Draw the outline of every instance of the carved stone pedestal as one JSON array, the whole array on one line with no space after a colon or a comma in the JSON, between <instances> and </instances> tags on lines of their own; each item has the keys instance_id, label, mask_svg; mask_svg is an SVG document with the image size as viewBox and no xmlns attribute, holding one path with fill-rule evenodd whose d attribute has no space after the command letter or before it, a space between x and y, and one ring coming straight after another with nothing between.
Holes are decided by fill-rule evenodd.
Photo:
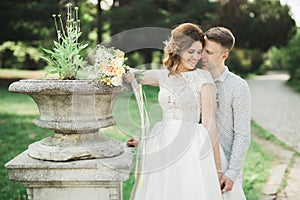
<instances>
[{"instance_id":1,"label":"carved stone pedestal","mask_svg":"<svg viewBox=\"0 0 300 200\"><path fill-rule=\"evenodd\" d=\"M99 129L113 125L115 121L112 115L112 110L115 98L121 93L131 91L131 87L127 84L123 86L115 87L111 87L95 83L89 80L21 80L11 84L8 91L30 95L34 100L39 108L40 118L36 121L36 125L42 128L54 130L54 136L43 139L30 145L28 153L31 157L43 160L56 161L63 161L83 159L104 158L112 157L120 155L123 151L122 145L117 141L104 137L98 134Z\"/></svg>"},{"instance_id":2,"label":"carved stone pedestal","mask_svg":"<svg viewBox=\"0 0 300 200\"><path fill-rule=\"evenodd\" d=\"M131 166L133 156L129 149L123 146L121 142L99 135L99 129L113 125L115 122L112 115L112 109L114 100L120 93L131 91L131 87L128 85L117 87L109 87L94 83L88 80L21 80L10 85L9 91L26 94L30 95L37 104L40 113L40 117L35 124L42 128L54 130L54 135L29 145L28 150L22 153L9 162L5 166L8 170L10 180L21 182L27 188L29 200L122 200L122 181L127 180L129 177Z\"/></svg>"},{"instance_id":3,"label":"carved stone pedestal","mask_svg":"<svg viewBox=\"0 0 300 200\"><path fill-rule=\"evenodd\" d=\"M129 177L132 159L132 154L129 149L125 148L125 150L121 155L111 158L94 159L63 162L44 161L31 158L28 154L28 151L25 151L6 164L6 168L8 169L9 179L20 182L27 188L28 198L30 200L80 200L84 199L93 200L122 200L122 181L127 180Z\"/></svg>"}]
</instances>

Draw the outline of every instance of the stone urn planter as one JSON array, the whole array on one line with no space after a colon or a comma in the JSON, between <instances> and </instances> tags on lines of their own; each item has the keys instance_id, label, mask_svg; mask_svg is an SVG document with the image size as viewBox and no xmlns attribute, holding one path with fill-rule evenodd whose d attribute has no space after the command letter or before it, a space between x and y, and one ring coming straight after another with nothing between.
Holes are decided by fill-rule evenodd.
<instances>
[{"instance_id":1,"label":"stone urn planter","mask_svg":"<svg viewBox=\"0 0 300 200\"><path fill-rule=\"evenodd\" d=\"M36 121L36 125L42 128L54 130L54 135L34 143L29 146L28 150L29 156L38 159L52 161L61 161L100 158L107 158L117 156L123 153L124 147L122 143L103 136L99 134L99 129L113 125L115 122L112 115L112 107L116 96L121 93L131 91L130 85L126 85L121 87L110 87L95 83L89 80L23 80L12 83L9 87L9 91L31 95L39 108L40 118Z\"/></svg>"}]
</instances>

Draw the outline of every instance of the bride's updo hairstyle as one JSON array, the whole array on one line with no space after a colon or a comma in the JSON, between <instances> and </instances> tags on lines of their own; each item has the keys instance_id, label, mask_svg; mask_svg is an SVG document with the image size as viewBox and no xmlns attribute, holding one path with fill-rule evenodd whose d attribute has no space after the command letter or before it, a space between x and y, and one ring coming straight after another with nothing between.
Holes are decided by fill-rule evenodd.
<instances>
[{"instance_id":1,"label":"bride's updo hairstyle","mask_svg":"<svg viewBox=\"0 0 300 200\"><path fill-rule=\"evenodd\" d=\"M188 49L194 42L199 41L203 44L204 44L204 40L203 33L202 29L197 25L192 23L183 23L178 26L174 29L173 29L171 33L171 37L168 42L167 40L165 43L164 54L165 52L165 57L163 60L163 65L170 71L169 75L173 75L177 76L179 75L178 68L181 59L180 58L180 53L184 50Z\"/></svg>"}]
</instances>

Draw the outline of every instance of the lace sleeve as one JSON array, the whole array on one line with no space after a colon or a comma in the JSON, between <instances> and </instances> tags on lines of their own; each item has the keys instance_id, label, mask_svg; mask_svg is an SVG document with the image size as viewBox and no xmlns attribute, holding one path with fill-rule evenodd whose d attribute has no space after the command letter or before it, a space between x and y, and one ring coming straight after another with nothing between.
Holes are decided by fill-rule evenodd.
<instances>
[{"instance_id":1,"label":"lace sleeve","mask_svg":"<svg viewBox=\"0 0 300 200\"><path fill-rule=\"evenodd\" d=\"M201 78L202 84L214 84L214 82L210 73L211 72L205 71L207 70L202 70L200 76L201 74Z\"/></svg>"},{"instance_id":2,"label":"lace sleeve","mask_svg":"<svg viewBox=\"0 0 300 200\"><path fill-rule=\"evenodd\" d=\"M201 89L204 84L210 84L214 85L214 82L212 78L210 73L209 72L205 70L197 69L197 70L194 77L195 80L194 81L197 87L196 87L199 92L200 92Z\"/></svg>"},{"instance_id":3,"label":"lace sleeve","mask_svg":"<svg viewBox=\"0 0 300 200\"><path fill-rule=\"evenodd\" d=\"M161 79L160 77L162 76L163 70L140 70L134 69L133 72L135 76L135 77L139 83L146 85L159 86L160 81Z\"/></svg>"}]
</instances>

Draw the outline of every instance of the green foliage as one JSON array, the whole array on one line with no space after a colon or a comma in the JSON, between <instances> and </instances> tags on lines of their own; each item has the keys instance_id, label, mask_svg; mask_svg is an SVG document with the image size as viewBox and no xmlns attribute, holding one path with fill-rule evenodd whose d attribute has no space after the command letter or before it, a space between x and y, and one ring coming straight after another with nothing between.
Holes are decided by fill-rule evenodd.
<instances>
[{"instance_id":1,"label":"green foliage","mask_svg":"<svg viewBox=\"0 0 300 200\"><path fill-rule=\"evenodd\" d=\"M207 29L210 23L217 18L217 12L218 3L212 3L206 0L200 0L196 1L190 0L186 1L180 0L174 0L170 1L164 0L146 0L142 1L136 0L129 0L127 1L119 1L119 3L114 5L109 11L102 11L101 21L106 21L110 25L108 30L111 36L133 28L148 27L160 27L173 29L177 25L184 22L193 22L199 24L204 30ZM128 58L128 63L132 63L134 67L141 64L140 61L144 63L151 63L153 60L153 49L138 49L133 52L126 55ZM162 38L161 44L168 39L166 38ZM138 60L137 57L141 57Z\"/></svg>"},{"instance_id":2,"label":"green foliage","mask_svg":"<svg viewBox=\"0 0 300 200\"><path fill-rule=\"evenodd\" d=\"M167 1L167 4L165 8L165 12L169 14L167 16L169 20L169 22L168 27L173 28L174 25L177 25L181 23L188 22L192 22L200 25L200 26L203 30L204 31L210 27L218 18L218 12L217 14L218 9L220 6L220 4L212 1L204 0L197 0L199 1L190 0L186 1L186 0L177 0L173 1Z\"/></svg>"},{"instance_id":3,"label":"green foliage","mask_svg":"<svg viewBox=\"0 0 300 200\"><path fill-rule=\"evenodd\" d=\"M262 149L256 142L252 140L246 156L246 159L244 164L243 173L243 187L246 197L246 199L253 200L258 200L262 194L262 191L264 184L267 180L270 174L274 160L274 156L269 154Z\"/></svg>"},{"instance_id":4,"label":"green foliage","mask_svg":"<svg viewBox=\"0 0 300 200\"><path fill-rule=\"evenodd\" d=\"M17 3L14 1L0 1L0 22L1 26L0 37L0 45L8 41L15 42L17 46L21 46L16 43L21 43L26 46L22 51L26 52L25 61L20 62L20 56L16 57L15 52L8 48L0 53L0 68L13 68L35 70L45 68L47 62L39 57L38 61L35 60L36 57L45 54L40 47L42 46L49 49L52 48L53 40L55 40L56 35L52 28L53 26L50 16L54 13L57 13L59 9L59 1L53 0L42 1L36 0L23 0ZM82 33L80 42L85 43L90 43L95 45L96 39L95 35L96 31L95 17L96 17L97 8L89 1L80 0L75 2L82 8L80 13ZM36 53L30 54L26 51L32 51L25 48L27 47L36 49ZM91 50L85 49L81 52L84 56Z\"/></svg>"},{"instance_id":5,"label":"green foliage","mask_svg":"<svg viewBox=\"0 0 300 200\"><path fill-rule=\"evenodd\" d=\"M260 137L259 138L267 140L283 148L287 149L291 151L295 151L290 147L289 147L283 142L277 138L272 134L265 130L257 124L254 122L252 122L251 125L252 132L254 132L256 136Z\"/></svg>"},{"instance_id":6,"label":"green foliage","mask_svg":"<svg viewBox=\"0 0 300 200\"><path fill-rule=\"evenodd\" d=\"M108 11L103 11L102 21L107 21L110 25L108 31L113 35L132 28L147 26L157 26L161 27L172 28L177 24L189 21L200 24L204 31L213 26L224 26L230 28L236 36L236 44L237 50L233 51L227 63L234 71L240 74L244 74L250 72L263 73L265 68L260 68L263 61L263 54L270 46L281 46L286 44L289 39L294 33L295 23L289 14L290 11L288 6L281 6L280 1L258 0L251 2L244 0L237 0L227 1L222 7L220 1L187 1L179 0L165 1L148 0L142 2L134 0L128 0L115 5ZM149 52L141 50L136 50L128 55L128 62L136 65L133 66L139 65L141 61L148 64L153 58ZM137 53L139 58L137 63Z\"/></svg>"},{"instance_id":7,"label":"green foliage","mask_svg":"<svg viewBox=\"0 0 300 200\"><path fill-rule=\"evenodd\" d=\"M236 36L237 40L236 47L242 48L259 49L264 52L273 46L279 47L285 45L295 32L295 22L290 15L290 8L286 5L282 6L279 0L272 1L268 0L255 0L251 2L248 1L232 0L227 3L228 5L224 7L221 13L220 20L220 24L227 27L231 29Z\"/></svg>"},{"instance_id":8,"label":"green foliage","mask_svg":"<svg viewBox=\"0 0 300 200\"><path fill-rule=\"evenodd\" d=\"M89 1L83 0L81 0L77 2L77 4L80 9L79 17L81 22L80 26L82 34L81 37L81 42L84 43L89 43L90 45L88 46L91 46L95 47L97 43L97 7L94 5ZM83 54L87 54L86 51L89 52L91 51L87 49L83 50ZM100 25L104 26L103 24Z\"/></svg>"},{"instance_id":9,"label":"green foliage","mask_svg":"<svg viewBox=\"0 0 300 200\"><path fill-rule=\"evenodd\" d=\"M274 47L269 50L266 55L266 59L263 66L264 67L268 69L283 69L288 71L290 76L290 79L289 84L292 86L296 85L295 86L299 83L300 79L300 28L298 28L296 33L292 39L290 39L290 40L286 46L280 48L276 48ZM297 90L298 86L294 88Z\"/></svg>"},{"instance_id":10,"label":"green foliage","mask_svg":"<svg viewBox=\"0 0 300 200\"><path fill-rule=\"evenodd\" d=\"M0 45L0 64L1 68L14 68L19 69L24 68L22 69L42 68L43 64L43 63L40 58L43 55L38 48L32 46L27 44L27 43L19 41L19 42L10 41L6 41Z\"/></svg>"},{"instance_id":11,"label":"green foliage","mask_svg":"<svg viewBox=\"0 0 300 200\"><path fill-rule=\"evenodd\" d=\"M285 69L284 62L283 64L285 55L284 51L282 51L282 49L275 47L271 47L268 51L264 56L264 61L262 66L262 70L264 71L269 70L283 70Z\"/></svg>"},{"instance_id":12,"label":"green foliage","mask_svg":"<svg viewBox=\"0 0 300 200\"><path fill-rule=\"evenodd\" d=\"M106 40L110 36L130 29L148 26L155 27L172 28L176 25L187 21L197 23L202 27L204 31L213 26L224 26L230 28L236 37L236 47L249 50L258 49L264 53L269 47L274 46L279 47L286 44L295 32L295 23L289 14L290 10L288 6L281 6L279 0L272 1L268 0L256 0L252 1L242 0L221 1L226 3L222 4L218 1L200 0L196 1L188 0L143 0L145 1L131 0L114 1L110 10L100 10L99 5L94 5L90 1L78 0L77 5L81 7L80 17L82 20L82 27L81 43L90 43L90 46L96 46L97 33L99 38ZM0 1L0 21L1 25L0 40L0 45L6 41L20 41L29 47L38 48L42 46L49 49L52 48L52 42L55 37L51 28L52 24L48 17L59 10L59 5L58 1L51 0L41 3L37 0L23 0L17 4L12 1ZM12 51L8 49L0 53L2 67L36 69L45 66L45 63L40 60L37 62L32 58L32 54L26 53L25 62L21 62L14 56ZM144 63L151 63L153 60L153 49L145 49L143 50L136 50L128 55L128 60L133 66L140 65L140 60ZM262 58L256 51L253 54L251 62L254 66L248 67L246 60L241 62L241 72L247 71L260 70L257 63L260 63ZM87 55L91 48L86 48L81 51L82 55Z\"/></svg>"},{"instance_id":13,"label":"green foliage","mask_svg":"<svg viewBox=\"0 0 300 200\"><path fill-rule=\"evenodd\" d=\"M300 80L293 80L291 79L287 81L287 85L288 85L295 91L300 93Z\"/></svg>"},{"instance_id":14,"label":"green foliage","mask_svg":"<svg viewBox=\"0 0 300 200\"><path fill-rule=\"evenodd\" d=\"M111 36L127 30L134 28L149 26L155 26L159 24L164 24L161 19L165 17L158 5L154 3L154 0L147 0L143 1L133 0L126 1L120 2L120 5L112 7L113 8L107 11L103 11L102 21L109 21L110 26L110 30Z\"/></svg>"},{"instance_id":15,"label":"green foliage","mask_svg":"<svg viewBox=\"0 0 300 200\"><path fill-rule=\"evenodd\" d=\"M80 21L78 18L78 7L75 7L75 17L73 16L72 9L72 4L68 3L66 8L68 8L67 13L66 27L65 29L60 15L53 15L56 29L57 33L58 41L54 41L54 46L53 50L43 49L46 53L50 55L50 59L42 57L46 60L51 64L48 70L48 74L58 74L60 79L75 79L79 68L83 66L84 62L83 58L79 54L81 50L85 49L89 45L79 43L78 40L82 33L80 30ZM58 17L58 22L56 21Z\"/></svg>"},{"instance_id":16,"label":"green foliage","mask_svg":"<svg viewBox=\"0 0 300 200\"><path fill-rule=\"evenodd\" d=\"M289 42L285 49L285 51L284 64L290 75L290 79L292 80L296 80L300 81L300 28L298 28L297 33Z\"/></svg>"},{"instance_id":17,"label":"green foliage","mask_svg":"<svg viewBox=\"0 0 300 200\"><path fill-rule=\"evenodd\" d=\"M49 20L49 17L52 13L57 11L59 7L57 1L55 0L39 1L41 0L23 0L21 1L0 1L0 22L1 26L0 37L0 44L6 41L13 41L32 42L36 43L44 38L51 38L53 35L50 28L51 26L51 20Z\"/></svg>"},{"instance_id":18,"label":"green foliage","mask_svg":"<svg viewBox=\"0 0 300 200\"><path fill-rule=\"evenodd\" d=\"M241 75L249 73L254 71L259 72L260 65L262 64L262 54L260 50L256 49L251 49L253 50L246 49L234 48L230 53L230 55L226 63L230 69L231 70L238 74L242 74Z\"/></svg>"},{"instance_id":19,"label":"green foliage","mask_svg":"<svg viewBox=\"0 0 300 200\"><path fill-rule=\"evenodd\" d=\"M5 163L6 163L20 153L28 148L28 145L36 141L53 134L52 131L40 128L34 125L34 121L38 116L38 109L36 105L33 100L29 96L21 94L16 94L8 92L1 84L0 89L0 147L1 145L0 152L0 164L1 168L0 173L0 199L26 200L27 198L26 191L25 187L21 184L17 182L8 180L8 172L6 168L4 168Z\"/></svg>"}]
</instances>

